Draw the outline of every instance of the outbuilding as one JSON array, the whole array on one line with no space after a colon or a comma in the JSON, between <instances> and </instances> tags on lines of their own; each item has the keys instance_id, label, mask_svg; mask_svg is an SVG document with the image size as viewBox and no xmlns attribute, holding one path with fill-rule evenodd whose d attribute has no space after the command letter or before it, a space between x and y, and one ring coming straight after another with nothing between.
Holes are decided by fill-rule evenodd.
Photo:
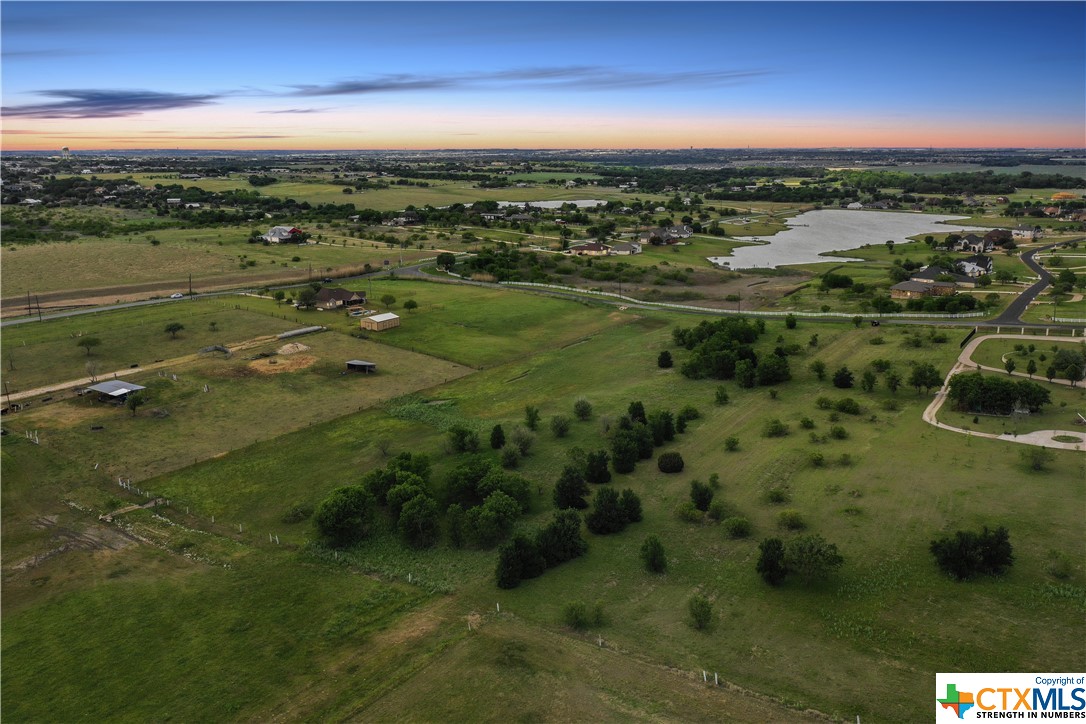
<instances>
[{"instance_id":1,"label":"outbuilding","mask_svg":"<svg viewBox=\"0 0 1086 724\"><path fill-rule=\"evenodd\" d=\"M361 329L373 331L380 331L400 326L400 317L393 313L385 313L367 317L363 317L360 321L360 325Z\"/></svg>"},{"instance_id":2,"label":"outbuilding","mask_svg":"<svg viewBox=\"0 0 1086 724\"><path fill-rule=\"evenodd\" d=\"M119 402L124 402L129 394L147 389L145 387L137 384L120 380L110 380L86 387L86 393L97 392L100 400L115 400Z\"/></svg>"},{"instance_id":3,"label":"outbuilding","mask_svg":"<svg viewBox=\"0 0 1086 724\"><path fill-rule=\"evenodd\" d=\"M377 372L377 364L371 362L359 360L350 360L346 362L347 370L352 372L373 373Z\"/></svg>"}]
</instances>

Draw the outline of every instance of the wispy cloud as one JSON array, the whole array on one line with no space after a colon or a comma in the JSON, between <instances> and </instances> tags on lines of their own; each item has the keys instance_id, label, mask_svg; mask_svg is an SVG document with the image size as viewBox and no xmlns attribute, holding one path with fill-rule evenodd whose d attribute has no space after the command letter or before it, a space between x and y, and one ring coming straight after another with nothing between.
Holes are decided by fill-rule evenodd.
<instances>
[{"instance_id":1,"label":"wispy cloud","mask_svg":"<svg viewBox=\"0 0 1086 724\"><path fill-rule=\"evenodd\" d=\"M291 86L294 90L287 95L305 97L351 95L428 90L463 89L478 89L511 90L520 88L538 90L550 89L595 91L661 87L711 87L741 84L774 72L766 69L659 72L632 71L598 66L567 66L512 69L495 72L439 75L393 74L366 79L345 80L326 84L307 84Z\"/></svg>"},{"instance_id":2,"label":"wispy cloud","mask_svg":"<svg viewBox=\"0 0 1086 724\"><path fill-rule=\"evenodd\" d=\"M0 108L0 114L6 117L54 118L66 118L70 119L123 117L141 114L145 112L195 107L211 104L222 96L218 94L191 94L169 93L141 90L93 90L55 89L36 92L40 96L61 99L53 102Z\"/></svg>"},{"instance_id":3,"label":"wispy cloud","mask_svg":"<svg viewBox=\"0 0 1086 724\"><path fill-rule=\"evenodd\" d=\"M259 111L259 113L266 114L305 114L320 113L329 110L325 108L295 108L293 109L273 110Z\"/></svg>"},{"instance_id":4,"label":"wispy cloud","mask_svg":"<svg viewBox=\"0 0 1086 724\"><path fill-rule=\"evenodd\" d=\"M38 50L3 50L0 55L5 60L76 57L78 56L93 55L88 51L80 51L65 49L42 49Z\"/></svg>"}]
</instances>

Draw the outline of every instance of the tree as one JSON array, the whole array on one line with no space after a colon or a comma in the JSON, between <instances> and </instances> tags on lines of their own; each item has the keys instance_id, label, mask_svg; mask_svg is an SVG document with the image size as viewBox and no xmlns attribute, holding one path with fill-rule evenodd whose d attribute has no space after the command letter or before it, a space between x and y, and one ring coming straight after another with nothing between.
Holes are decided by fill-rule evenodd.
<instances>
[{"instance_id":1,"label":"tree","mask_svg":"<svg viewBox=\"0 0 1086 724\"><path fill-rule=\"evenodd\" d=\"M624 512L619 503L619 495L612 487L603 487L598 490L594 498L592 511L586 515L585 521L588 530L597 535L603 535L620 532L626 527L627 521Z\"/></svg>"},{"instance_id":2,"label":"tree","mask_svg":"<svg viewBox=\"0 0 1086 724\"><path fill-rule=\"evenodd\" d=\"M318 534L325 543L335 548L342 548L353 544L363 539L368 535L370 522L372 517L373 499L365 489L360 486L347 486L336 489L318 505L313 517Z\"/></svg>"},{"instance_id":3,"label":"tree","mask_svg":"<svg viewBox=\"0 0 1086 724\"><path fill-rule=\"evenodd\" d=\"M1037 472L1044 471L1048 465L1056 458L1050 449L1030 445L1027 449L1020 451L1020 456L1024 464L1031 470Z\"/></svg>"},{"instance_id":4,"label":"tree","mask_svg":"<svg viewBox=\"0 0 1086 724\"><path fill-rule=\"evenodd\" d=\"M307 308L311 307L315 304L317 291L310 286L305 286L299 290L296 297L296 301L298 308Z\"/></svg>"},{"instance_id":5,"label":"tree","mask_svg":"<svg viewBox=\"0 0 1086 724\"><path fill-rule=\"evenodd\" d=\"M836 545L827 542L818 534L809 534L790 540L785 547L784 565L788 573L795 573L807 583L830 575L843 565L844 559L839 553Z\"/></svg>"},{"instance_id":6,"label":"tree","mask_svg":"<svg viewBox=\"0 0 1086 724\"><path fill-rule=\"evenodd\" d=\"M659 352L657 363L659 368L669 368L673 367L673 361L671 353L667 350Z\"/></svg>"},{"instance_id":7,"label":"tree","mask_svg":"<svg viewBox=\"0 0 1086 724\"><path fill-rule=\"evenodd\" d=\"M412 312L418 308L418 303L413 299L409 299L404 302L403 307L407 312Z\"/></svg>"},{"instance_id":8,"label":"tree","mask_svg":"<svg viewBox=\"0 0 1086 724\"><path fill-rule=\"evenodd\" d=\"M826 364L821 360L815 360L809 364L809 369L817 378L820 381L824 380L826 373Z\"/></svg>"},{"instance_id":9,"label":"tree","mask_svg":"<svg viewBox=\"0 0 1086 724\"><path fill-rule=\"evenodd\" d=\"M630 402L627 414L634 423L638 422L647 424L647 418L644 406L640 401Z\"/></svg>"},{"instance_id":10,"label":"tree","mask_svg":"<svg viewBox=\"0 0 1086 724\"><path fill-rule=\"evenodd\" d=\"M625 430L619 430L612 439L611 448L611 454L612 462L615 472L620 474L633 472L639 458L637 441L632 432Z\"/></svg>"},{"instance_id":11,"label":"tree","mask_svg":"<svg viewBox=\"0 0 1086 724\"><path fill-rule=\"evenodd\" d=\"M569 418L561 415L556 415L551 418L550 425L553 434L558 438L565 438L569 431L571 422Z\"/></svg>"},{"instance_id":12,"label":"tree","mask_svg":"<svg viewBox=\"0 0 1086 724\"><path fill-rule=\"evenodd\" d=\"M496 450L504 447L506 442L504 432L500 424L496 424L492 429L490 436L490 444L492 448Z\"/></svg>"},{"instance_id":13,"label":"tree","mask_svg":"<svg viewBox=\"0 0 1086 724\"><path fill-rule=\"evenodd\" d=\"M146 399L143 393L139 391L128 394L125 401L125 406L132 412L133 418L136 414L137 409L145 404Z\"/></svg>"},{"instance_id":14,"label":"tree","mask_svg":"<svg viewBox=\"0 0 1086 724\"><path fill-rule=\"evenodd\" d=\"M854 374L845 366L841 366L834 374L832 379L834 386L843 389L851 388L853 386Z\"/></svg>"},{"instance_id":15,"label":"tree","mask_svg":"<svg viewBox=\"0 0 1086 724\"><path fill-rule=\"evenodd\" d=\"M525 413L525 424L528 429L534 431L537 429L540 418L540 413L537 407L530 405L524 407Z\"/></svg>"},{"instance_id":16,"label":"tree","mask_svg":"<svg viewBox=\"0 0 1086 724\"><path fill-rule=\"evenodd\" d=\"M392 307L396 302L396 296L387 293L381 296L381 302L387 309Z\"/></svg>"},{"instance_id":17,"label":"tree","mask_svg":"<svg viewBox=\"0 0 1086 724\"><path fill-rule=\"evenodd\" d=\"M688 609L693 626L699 630L704 630L710 625L712 618L712 604L708 599L700 595L694 595L688 602Z\"/></svg>"},{"instance_id":18,"label":"tree","mask_svg":"<svg viewBox=\"0 0 1086 724\"><path fill-rule=\"evenodd\" d=\"M573 407L574 413L578 420L584 421L590 419L592 414L592 404L586 399L582 397L576 400Z\"/></svg>"},{"instance_id":19,"label":"tree","mask_svg":"<svg viewBox=\"0 0 1086 724\"><path fill-rule=\"evenodd\" d=\"M277 290L273 293L273 297L276 301L278 307L284 300L286 296L285 290Z\"/></svg>"},{"instance_id":20,"label":"tree","mask_svg":"<svg viewBox=\"0 0 1086 724\"><path fill-rule=\"evenodd\" d=\"M456 260L455 254L447 252L443 252L437 255L436 262L437 266L447 271L449 271L455 266Z\"/></svg>"},{"instance_id":21,"label":"tree","mask_svg":"<svg viewBox=\"0 0 1086 724\"><path fill-rule=\"evenodd\" d=\"M786 328L790 330L796 328L797 324L797 320L795 316L790 313L785 317Z\"/></svg>"},{"instance_id":22,"label":"tree","mask_svg":"<svg viewBox=\"0 0 1086 724\"><path fill-rule=\"evenodd\" d=\"M640 549L640 557L647 571L655 573L666 573L667 565L666 555L663 545L655 535L647 537Z\"/></svg>"},{"instance_id":23,"label":"tree","mask_svg":"<svg viewBox=\"0 0 1086 724\"><path fill-rule=\"evenodd\" d=\"M929 548L941 570L958 580L967 580L978 575L1002 575L1014 562L1013 548L1009 540L1009 532L1004 526L992 531L985 526L980 533L959 530L952 536L946 536L931 541Z\"/></svg>"},{"instance_id":24,"label":"tree","mask_svg":"<svg viewBox=\"0 0 1086 724\"><path fill-rule=\"evenodd\" d=\"M545 561L534 542L523 535L518 535L499 548L499 557L495 575L497 585L501 588L508 589L515 588L521 580L536 577L542 574L546 567Z\"/></svg>"},{"instance_id":25,"label":"tree","mask_svg":"<svg viewBox=\"0 0 1086 724\"><path fill-rule=\"evenodd\" d=\"M782 541L777 538L769 538L762 541L759 545L760 554L756 566L756 570L766 583L774 586L782 582L788 572L785 565L784 548Z\"/></svg>"},{"instance_id":26,"label":"tree","mask_svg":"<svg viewBox=\"0 0 1086 724\"><path fill-rule=\"evenodd\" d=\"M457 425L450 428L447 432L447 436L450 446L454 452L459 453L467 452L473 453L478 451L480 444L479 436L475 431L460 425Z\"/></svg>"},{"instance_id":27,"label":"tree","mask_svg":"<svg viewBox=\"0 0 1086 724\"><path fill-rule=\"evenodd\" d=\"M179 332L185 329L184 325L178 322L172 322L167 324L163 331L170 334L172 338L176 339Z\"/></svg>"},{"instance_id":28,"label":"tree","mask_svg":"<svg viewBox=\"0 0 1086 724\"><path fill-rule=\"evenodd\" d=\"M405 503L402 508L399 516L398 529L401 535L410 546L418 548L431 547L437 540L440 533L440 527L437 503L430 496L424 494L416 496Z\"/></svg>"},{"instance_id":29,"label":"tree","mask_svg":"<svg viewBox=\"0 0 1086 724\"><path fill-rule=\"evenodd\" d=\"M521 456L525 457L529 455L532 446L535 440L535 436L527 429L518 425L513 431L511 435L511 440L513 444L519 452Z\"/></svg>"},{"instance_id":30,"label":"tree","mask_svg":"<svg viewBox=\"0 0 1086 724\"><path fill-rule=\"evenodd\" d=\"M660 455L658 459L658 469L664 473L676 473L681 472L684 466L684 462L681 454L675 451L669 451Z\"/></svg>"},{"instance_id":31,"label":"tree","mask_svg":"<svg viewBox=\"0 0 1086 724\"><path fill-rule=\"evenodd\" d=\"M715 389L714 400L717 405L726 405L729 401L729 395L727 389L724 385L720 385Z\"/></svg>"},{"instance_id":32,"label":"tree","mask_svg":"<svg viewBox=\"0 0 1086 724\"><path fill-rule=\"evenodd\" d=\"M490 494L482 504L468 511L467 515L473 538L478 545L485 547L491 546L510 533L516 520L522 512L522 506L513 498L501 490L496 490Z\"/></svg>"},{"instance_id":33,"label":"tree","mask_svg":"<svg viewBox=\"0 0 1086 724\"><path fill-rule=\"evenodd\" d=\"M555 513L551 522L537 533L536 544L539 551L544 558L547 567L549 568L583 555L587 550L587 545L580 533L581 525L581 518L574 510L563 510Z\"/></svg>"},{"instance_id":34,"label":"tree","mask_svg":"<svg viewBox=\"0 0 1086 724\"><path fill-rule=\"evenodd\" d=\"M862 316L857 315L852 318L852 322L856 328L860 327L863 321Z\"/></svg>"},{"instance_id":35,"label":"tree","mask_svg":"<svg viewBox=\"0 0 1086 724\"><path fill-rule=\"evenodd\" d=\"M640 498L629 488L623 490L619 497L619 505L624 517L628 523L639 522L642 520L642 508Z\"/></svg>"},{"instance_id":36,"label":"tree","mask_svg":"<svg viewBox=\"0 0 1086 724\"><path fill-rule=\"evenodd\" d=\"M560 477L555 486L553 494L554 506L560 510L570 508L583 509L589 507L584 497L589 494L589 490L581 471L573 466L566 466L563 470Z\"/></svg>"},{"instance_id":37,"label":"tree","mask_svg":"<svg viewBox=\"0 0 1086 724\"><path fill-rule=\"evenodd\" d=\"M81 337L77 342L77 346L85 349L87 356L90 356L92 348L96 347L101 345L101 339L96 337Z\"/></svg>"},{"instance_id":38,"label":"tree","mask_svg":"<svg viewBox=\"0 0 1086 724\"><path fill-rule=\"evenodd\" d=\"M916 388L919 396L921 387L925 388L929 393L932 387L940 386L942 383L942 379L934 365L930 363L925 363L914 366L910 374L908 384Z\"/></svg>"},{"instance_id":39,"label":"tree","mask_svg":"<svg viewBox=\"0 0 1086 724\"><path fill-rule=\"evenodd\" d=\"M1030 359L1027 364L1026 370L1030 378L1037 372L1038 367L1036 362L1034 359Z\"/></svg>"},{"instance_id":40,"label":"tree","mask_svg":"<svg viewBox=\"0 0 1086 724\"><path fill-rule=\"evenodd\" d=\"M891 392L891 393L896 395L896 392L902 383L902 378L900 374L895 371L888 371L885 376L885 383L887 387Z\"/></svg>"},{"instance_id":41,"label":"tree","mask_svg":"<svg viewBox=\"0 0 1086 724\"><path fill-rule=\"evenodd\" d=\"M597 484L608 483L611 479L611 474L608 467L609 457L606 451L601 449L597 451L588 453L586 457L585 474L585 478L587 482Z\"/></svg>"},{"instance_id":42,"label":"tree","mask_svg":"<svg viewBox=\"0 0 1086 724\"><path fill-rule=\"evenodd\" d=\"M1016 364L1014 358L1009 357L1005 360L1004 367L1008 374L1013 373L1016 368Z\"/></svg>"},{"instance_id":43,"label":"tree","mask_svg":"<svg viewBox=\"0 0 1086 724\"><path fill-rule=\"evenodd\" d=\"M696 509L703 511L708 511L714 495L714 491L707 485L697 480L692 480L690 484L690 497Z\"/></svg>"},{"instance_id":44,"label":"tree","mask_svg":"<svg viewBox=\"0 0 1086 724\"><path fill-rule=\"evenodd\" d=\"M872 370L865 370L861 378L861 387L864 391L869 393L872 392L877 383L877 378L875 374Z\"/></svg>"}]
</instances>

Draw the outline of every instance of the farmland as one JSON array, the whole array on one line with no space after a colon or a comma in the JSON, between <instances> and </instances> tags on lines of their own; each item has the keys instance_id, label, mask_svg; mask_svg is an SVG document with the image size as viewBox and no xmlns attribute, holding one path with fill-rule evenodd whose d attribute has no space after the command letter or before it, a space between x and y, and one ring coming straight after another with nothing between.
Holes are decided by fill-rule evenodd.
<instances>
[{"instance_id":1,"label":"farmland","mask_svg":"<svg viewBox=\"0 0 1086 724\"><path fill-rule=\"evenodd\" d=\"M122 368L131 359L178 359L167 377L146 373L150 402L135 413L85 398L67 398L18 413L4 427L38 430L40 446L16 434L3 447L4 682L8 716L21 721L50 715L67 720L174 718L266 719L272 716L386 720L410 707L413 719L634 718L770 720L797 719L806 708L835 717L910 721L926 715L933 671L1081 669L1083 624L1082 452L1057 450L1043 472L1028 470L1016 445L940 431L920 420L930 396L911 388L838 389L807 369L814 360L860 373L883 359L906 378L912 363L932 363L944 375L957 357L958 345L901 328L770 321L757 349L796 344L791 381L769 388L726 383L728 404L714 404L718 381L687 379L678 369L690 353L674 344L671 329L698 323L699 317L600 306L517 291L386 279L363 285L374 300L391 293L402 326L360 339L355 322L340 313L287 310L266 299L189 302L6 329L24 385L80 375L86 355L73 332L103 337L93 356ZM406 547L381 523L373 538L337 555L316 544L312 523L288 514L315 507L329 492L404 451L427 453L433 462L432 492L441 499L446 474L466 458L445 448L448 427L514 429L534 405L545 420L517 471L531 482L531 509L519 526L529 531L551 519L551 491L572 450L607 449L611 427L634 399L650 410L696 407L701 417L662 449L680 451L687 464L681 474L663 475L649 459L610 484L639 494L645 518L617 536L586 535L590 552L510 591L494 588L495 551L440 544L424 551ZM783 509L838 546L846 561L839 574L819 583L767 586L753 570L761 538L795 536L778 527ZM926 547L937 534L1007 525L1017 558L1006 576L960 583L939 574ZM712 519L677 516L693 481L720 475L715 498L752 523L753 537L733 540ZM238 342L317 322L329 331L298 338L309 350L249 360L284 343L269 340L234 355L187 356L204 344ZM1073 413L1086 411L1082 390L1063 388L1044 412L1044 426L1071 429ZM172 504L100 523L96 516L145 499L117 486L118 475ZM663 540L669 563L665 576L643 571L636 551L650 533ZM564 625L563 608L577 600L602 608L602 622L582 632ZM570 411L583 396L594 412L559 439L545 422ZM695 593L712 601L712 624L699 631L687 623L686 602ZM356 357L378 362L378 375L342 375L342 360ZM457 682L467 677L502 694L467 697ZM820 400L856 399L859 415L825 410ZM162 328L183 309L185 330L174 340ZM788 426L784 438L762 437L773 418ZM36 685L43 677L63 683L61 697ZM1014 347L985 342L984 360ZM672 351L676 367L658 368L657 353ZM1003 623L1029 619L1029 634ZM127 330L132 340L122 345L112 330ZM714 671L730 686L712 687Z\"/></svg>"}]
</instances>

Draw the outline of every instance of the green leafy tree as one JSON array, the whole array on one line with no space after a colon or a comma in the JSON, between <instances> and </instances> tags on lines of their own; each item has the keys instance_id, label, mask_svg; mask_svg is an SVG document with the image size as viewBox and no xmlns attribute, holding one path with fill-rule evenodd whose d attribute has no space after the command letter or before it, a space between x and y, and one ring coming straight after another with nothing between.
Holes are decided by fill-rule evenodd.
<instances>
[{"instance_id":1,"label":"green leafy tree","mask_svg":"<svg viewBox=\"0 0 1086 724\"><path fill-rule=\"evenodd\" d=\"M587 482L595 484L602 484L611 481L611 474L608 467L609 457L606 451L601 449L597 451L588 453L586 457L585 468L585 478Z\"/></svg>"},{"instance_id":2,"label":"green leafy tree","mask_svg":"<svg viewBox=\"0 0 1086 724\"><path fill-rule=\"evenodd\" d=\"M437 255L436 262L437 266L447 271L449 271L455 266L456 260L455 254L447 252L443 252Z\"/></svg>"},{"instance_id":3,"label":"green leafy tree","mask_svg":"<svg viewBox=\"0 0 1086 724\"><path fill-rule=\"evenodd\" d=\"M533 540L523 535L517 535L499 548L499 553L495 576L497 585L501 588L508 589L514 588L523 580L533 578L542 574L546 567L545 561Z\"/></svg>"},{"instance_id":4,"label":"green leafy tree","mask_svg":"<svg viewBox=\"0 0 1086 724\"><path fill-rule=\"evenodd\" d=\"M699 595L694 595L688 602L688 611L690 615L693 626L699 630L704 630L709 627L713 617L712 604L706 597Z\"/></svg>"},{"instance_id":5,"label":"green leafy tree","mask_svg":"<svg viewBox=\"0 0 1086 724\"><path fill-rule=\"evenodd\" d=\"M756 566L756 570L766 583L773 585L779 585L784 579L787 574L783 542L777 538L768 538L759 543L759 556Z\"/></svg>"},{"instance_id":6,"label":"green leafy tree","mask_svg":"<svg viewBox=\"0 0 1086 724\"><path fill-rule=\"evenodd\" d=\"M571 423L570 419L568 417L560 415L556 415L551 418L550 424L551 430L555 437L559 438L563 438L568 435Z\"/></svg>"},{"instance_id":7,"label":"green leafy tree","mask_svg":"<svg viewBox=\"0 0 1086 724\"><path fill-rule=\"evenodd\" d=\"M684 467L684 462L681 454L675 451L670 451L661 454L658 459L658 469L664 473L677 473L682 471Z\"/></svg>"},{"instance_id":8,"label":"green leafy tree","mask_svg":"<svg viewBox=\"0 0 1086 724\"><path fill-rule=\"evenodd\" d=\"M630 489L628 488L623 490L619 497L619 505L623 515L628 523L638 522L642 520L642 508L640 498Z\"/></svg>"},{"instance_id":9,"label":"green leafy tree","mask_svg":"<svg viewBox=\"0 0 1086 724\"><path fill-rule=\"evenodd\" d=\"M576 400L573 407L574 414L578 420L585 421L591 418L593 409L591 403L585 398L581 397Z\"/></svg>"},{"instance_id":10,"label":"green leafy tree","mask_svg":"<svg viewBox=\"0 0 1086 724\"><path fill-rule=\"evenodd\" d=\"M827 576L838 570L843 564L844 560L835 545L827 542L820 535L810 534L791 539L785 546L784 566L789 573L796 573L806 584Z\"/></svg>"},{"instance_id":11,"label":"green leafy tree","mask_svg":"<svg viewBox=\"0 0 1086 724\"><path fill-rule=\"evenodd\" d=\"M179 332L183 331L185 329L184 325L178 322L172 322L167 324L164 330L166 333L170 334L172 338L176 339Z\"/></svg>"},{"instance_id":12,"label":"green leafy tree","mask_svg":"<svg viewBox=\"0 0 1086 724\"><path fill-rule=\"evenodd\" d=\"M281 305L286 297L285 291L280 289L281 290L277 290L273 293L273 297L278 305L277 306Z\"/></svg>"},{"instance_id":13,"label":"green leafy tree","mask_svg":"<svg viewBox=\"0 0 1086 724\"><path fill-rule=\"evenodd\" d=\"M888 371L885 376L885 384L892 394L896 394L902 383L902 377L897 371Z\"/></svg>"},{"instance_id":14,"label":"green leafy tree","mask_svg":"<svg viewBox=\"0 0 1086 724\"><path fill-rule=\"evenodd\" d=\"M125 400L125 405L132 413L133 417L136 415L137 409L146 403L146 399L142 391L139 391L128 394Z\"/></svg>"},{"instance_id":15,"label":"green leafy tree","mask_svg":"<svg viewBox=\"0 0 1086 724\"><path fill-rule=\"evenodd\" d=\"M643 404L639 401L635 401L630 403L627 414L632 422L636 423L639 422L647 425L647 415Z\"/></svg>"},{"instance_id":16,"label":"green leafy tree","mask_svg":"<svg viewBox=\"0 0 1086 724\"><path fill-rule=\"evenodd\" d=\"M549 524L538 531L536 539L536 546L545 560L545 564L549 568L583 555L587 550L587 544L581 535L581 517L573 510L566 510L556 511L552 520Z\"/></svg>"},{"instance_id":17,"label":"green leafy tree","mask_svg":"<svg viewBox=\"0 0 1086 724\"><path fill-rule=\"evenodd\" d=\"M1030 359L1027 364L1026 370L1030 378L1037 372L1038 367L1036 362L1034 359Z\"/></svg>"},{"instance_id":18,"label":"green leafy tree","mask_svg":"<svg viewBox=\"0 0 1086 724\"><path fill-rule=\"evenodd\" d=\"M817 378L820 381L824 380L826 375L827 369L825 363L821 360L814 360L809 364L809 369Z\"/></svg>"},{"instance_id":19,"label":"green leafy tree","mask_svg":"<svg viewBox=\"0 0 1086 724\"><path fill-rule=\"evenodd\" d=\"M417 301L413 299L409 299L404 302L403 307L407 312L412 312L417 309L419 305Z\"/></svg>"},{"instance_id":20,"label":"green leafy tree","mask_svg":"<svg viewBox=\"0 0 1086 724\"><path fill-rule=\"evenodd\" d=\"M910 373L908 384L916 388L918 396L922 387L928 392L934 387L942 385L942 379L937 369L930 363L923 363L915 365Z\"/></svg>"},{"instance_id":21,"label":"green leafy tree","mask_svg":"<svg viewBox=\"0 0 1086 724\"><path fill-rule=\"evenodd\" d=\"M1016 368L1016 364L1014 358L1008 357L1004 363L1004 367L1008 374L1013 373Z\"/></svg>"},{"instance_id":22,"label":"green leafy tree","mask_svg":"<svg viewBox=\"0 0 1086 724\"><path fill-rule=\"evenodd\" d=\"M720 385L715 389L714 400L717 405L726 405L729 401L729 395L727 389L724 385Z\"/></svg>"},{"instance_id":23,"label":"green leafy tree","mask_svg":"<svg viewBox=\"0 0 1086 724\"><path fill-rule=\"evenodd\" d=\"M310 286L305 286L300 289L296 296L296 301L298 308L308 308L314 306L316 299L317 290L315 290Z\"/></svg>"},{"instance_id":24,"label":"green leafy tree","mask_svg":"<svg viewBox=\"0 0 1086 724\"><path fill-rule=\"evenodd\" d=\"M381 302L385 307L386 309L390 309L396 302L396 296L387 293L381 296Z\"/></svg>"},{"instance_id":25,"label":"green leafy tree","mask_svg":"<svg viewBox=\"0 0 1086 724\"><path fill-rule=\"evenodd\" d=\"M523 458L528 456L535 441L535 436L527 428L517 425L511 434L511 442Z\"/></svg>"},{"instance_id":26,"label":"green leafy tree","mask_svg":"<svg viewBox=\"0 0 1086 724\"><path fill-rule=\"evenodd\" d=\"M673 367L673 361L671 353L667 350L659 352L657 363L658 361L658 367L665 369Z\"/></svg>"},{"instance_id":27,"label":"green leafy tree","mask_svg":"<svg viewBox=\"0 0 1086 724\"><path fill-rule=\"evenodd\" d=\"M427 495L418 495L405 503L401 510L397 527L401 535L410 546L417 548L426 548L435 544L440 534L440 524L437 503Z\"/></svg>"},{"instance_id":28,"label":"green leafy tree","mask_svg":"<svg viewBox=\"0 0 1086 724\"><path fill-rule=\"evenodd\" d=\"M639 458L637 441L631 430L619 430L612 439L611 446L611 454L612 462L615 472L621 474L633 472Z\"/></svg>"},{"instance_id":29,"label":"green leafy tree","mask_svg":"<svg viewBox=\"0 0 1086 724\"><path fill-rule=\"evenodd\" d=\"M450 428L447 432L447 437L450 448L457 453L461 453L465 452L472 453L477 452L480 446L479 436L475 431L463 426L458 425Z\"/></svg>"},{"instance_id":30,"label":"green leafy tree","mask_svg":"<svg viewBox=\"0 0 1086 724\"><path fill-rule=\"evenodd\" d=\"M524 407L525 413L525 424L528 429L534 431L537 429L540 419L540 413L537 407L530 405Z\"/></svg>"},{"instance_id":31,"label":"green leafy tree","mask_svg":"<svg viewBox=\"0 0 1086 724\"><path fill-rule=\"evenodd\" d=\"M714 491L707 485L697 480L692 480L690 484L690 498L696 508L701 511L708 511L714 495Z\"/></svg>"},{"instance_id":32,"label":"green leafy tree","mask_svg":"<svg viewBox=\"0 0 1086 724\"><path fill-rule=\"evenodd\" d=\"M985 526L980 533L960 530L949 536L938 538L932 541L929 548L941 570L958 580L967 580L979 575L1002 575L1014 562L1013 548L1009 540L1009 532L1004 526L992 531Z\"/></svg>"},{"instance_id":33,"label":"green leafy tree","mask_svg":"<svg viewBox=\"0 0 1086 724\"><path fill-rule=\"evenodd\" d=\"M861 389L865 392L871 393L877 384L877 375L871 370L865 370L861 378Z\"/></svg>"},{"instance_id":34,"label":"green leafy tree","mask_svg":"<svg viewBox=\"0 0 1086 724\"><path fill-rule=\"evenodd\" d=\"M81 337L77 342L77 346L85 349L87 356L90 356L92 349L102 344L101 339L96 337Z\"/></svg>"},{"instance_id":35,"label":"green leafy tree","mask_svg":"<svg viewBox=\"0 0 1086 724\"><path fill-rule=\"evenodd\" d=\"M358 542L367 537L373 510L373 499L365 489L360 486L348 486L335 489L318 506L313 517L318 536L328 545L335 548L343 548Z\"/></svg>"},{"instance_id":36,"label":"green leafy tree","mask_svg":"<svg viewBox=\"0 0 1086 724\"><path fill-rule=\"evenodd\" d=\"M565 466L554 488L553 497L555 507L561 510L570 508L583 509L588 507L585 497L590 493L582 473L576 466Z\"/></svg>"},{"instance_id":37,"label":"green leafy tree","mask_svg":"<svg viewBox=\"0 0 1086 724\"><path fill-rule=\"evenodd\" d=\"M841 366L834 374L832 379L834 386L843 389L851 388L853 386L854 374L845 366Z\"/></svg>"},{"instance_id":38,"label":"green leafy tree","mask_svg":"<svg viewBox=\"0 0 1086 724\"><path fill-rule=\"evenodd\" d=\"M481 505L468 511L467 515L472 536L476 543L482 547L490 547L510 533L522 509L520 503L502 491L498 490L490 494Z\"/></svg>"},{"instance_id":39,"label":"green leafy tree","mask_svg":"<svg viewBox=\"0 0 1086 724\"><path fill-rule=\"evenodd\" d=\"M655 573L664 573L667 569L667 561L665 551L663 545L655 535L647 537L640 549L640 557L647 571Z\"/></svg>"},{"instance_id":40,"label":"green leafy tree","mask_svg":"<svg viewBox=\"0 0 1086 724\"><path fill-rule=\"evenodd\" d=\"M586 516L586 523L588 530L597 535L603 535L620 532L626 527L627 521L619 502L619 495L612 487L603 487L598 490L594 497L593 508Z\"/></svg>"},{"instance_id":41,"label":"green leafy tree","mask_svg":"<svg viewBox=\"0 0 1086 724\"><path fill-rule=\"evenodd\" d=\"M797 324L797 318L793 314L789 314L785 317L786 328L790 330L796 328Z\"/></svg>"},{"instance_id":42,"label":"green leafy tree","mask_svg":"<svg viewBox=\"0 0 1086 724\"><path fill-rule=\"evenodd\" d=\"M504 447L506 442L504 432L502 427L500 424L496 424L492 429L490 436L490 442L491 448L496 450Z\"/></svg>"}]
</instances>

